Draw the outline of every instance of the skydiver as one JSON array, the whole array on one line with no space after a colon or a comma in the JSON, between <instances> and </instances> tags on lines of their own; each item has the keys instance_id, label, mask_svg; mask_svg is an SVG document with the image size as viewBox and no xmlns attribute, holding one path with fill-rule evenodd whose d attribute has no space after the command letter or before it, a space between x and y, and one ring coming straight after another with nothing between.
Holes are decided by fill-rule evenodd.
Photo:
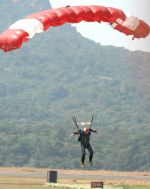
<instances>
[{"instance_id":1,"label":"skydiver","mask_svg":"<svg viewBox=\"0 0 150 189\"><path fill-rule=\"evenodd\" d=\"M82 123L86 126L89 126L87 127L85 127L83 130L79 129L79 127L75 117L73 117L73 120L76 125L78 128L78 130L73 132L71 135L71 136L78 135L79 135L78 140L78 142L82 143L81 144L81 153L82 151L81 158L81 167L84 168L85 166L85 164L84 163L86 154L85 150L86 148L89 152L89 163L92 167L92 163L93 153L94 153L90 143L90 138L91 132L97 133L97 131L92 129L91 128L92 123L93 119L93 115L92 117L92 121L90 122L85 122L87 123L82 122L81 121L81 126L82 124Z\"/></svg>"}]
</instances>

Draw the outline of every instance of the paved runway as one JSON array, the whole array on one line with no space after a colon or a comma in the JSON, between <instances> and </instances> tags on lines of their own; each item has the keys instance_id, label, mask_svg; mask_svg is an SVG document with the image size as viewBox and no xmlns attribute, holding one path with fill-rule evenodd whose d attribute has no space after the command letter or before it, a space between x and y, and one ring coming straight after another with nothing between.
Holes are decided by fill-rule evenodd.
<instances>
[{"instance_id":1,"label":"paved runway","mask_svg":"<svg viewBox=\"0 0 150 189\"><path fill-rule=\"evenodd\" d=\"M121 176L115 175L109 175L91 174L84 174L78 173L80 174L74 173L64 173L60 171L60 174L58 171L58 179L75 179L96 180L130 180L150 182L150 176L135 176L119 175ZM26 177L31 177L42 178L46 178L47 176L47 172L24 172L6 171L0 171L0 176L5 176L9 177L9 176Z\"/></svg>"}]
</instances>

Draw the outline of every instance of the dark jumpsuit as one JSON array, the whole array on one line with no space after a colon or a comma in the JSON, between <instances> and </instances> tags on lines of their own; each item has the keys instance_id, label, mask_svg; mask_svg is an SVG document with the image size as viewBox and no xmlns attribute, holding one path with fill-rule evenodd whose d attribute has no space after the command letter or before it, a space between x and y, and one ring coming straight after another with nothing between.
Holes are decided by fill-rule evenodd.
<instances>
[{"instance_id":1,"label":"dark jumpsuit","mask_svg":"<svg viewBox=\"0 0 150 189\"><path fill-rule=\"evenodd\" d=\"M90 138L91 132L95 132L96 134L96 131L91 129L89 129L89 133L87 134L85 134L83 130L80 130L73 133L75 134L79 134L80 136L79 135L80 140L78 140L81 144L81 150L82 152L81 161L83 165L84 163L86 153L85 150L86 149L88 150L90 154L89 155L89 162L91 162L93 157L93 153L94 153L92 148L90 144Z\"/></svg>"}]
</instances>

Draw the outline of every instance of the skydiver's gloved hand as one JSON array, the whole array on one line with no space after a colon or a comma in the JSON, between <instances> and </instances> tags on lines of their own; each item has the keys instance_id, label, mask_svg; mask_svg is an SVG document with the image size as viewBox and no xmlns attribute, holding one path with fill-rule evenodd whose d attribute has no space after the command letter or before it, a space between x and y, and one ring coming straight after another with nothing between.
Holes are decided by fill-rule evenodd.
<instances>
[{"instance_id":1,"label":"skydiver's gloved hand","mask_svg":"<svg viewBox=\"0 0 150 189\"><path fill-rule=\"evenodd\" d=\"M75 134L75 132L74 132L69 136L74 136Z\"/></svg>"},{"instance_id":2,"label":"skydiver's gloved hand","mask_svg":"<svg viewBox=\"0 0 150 189\"><path fill-rule=\"evenodd\" d=\"M92 131L96 133L97 133L97 132L96 128L95 130Z\"/></svg>"},{"instance_id":3,"label":"skydiver's gloved hand","mask_svg":"<svg viewBox=\"0 0 150 189\"><path fill-rule=\"evenodd\" d=\"M97 133L97 132L96 128L95 130L91 129L89 130L95 133Z\"/></svg>"}]
</instances>

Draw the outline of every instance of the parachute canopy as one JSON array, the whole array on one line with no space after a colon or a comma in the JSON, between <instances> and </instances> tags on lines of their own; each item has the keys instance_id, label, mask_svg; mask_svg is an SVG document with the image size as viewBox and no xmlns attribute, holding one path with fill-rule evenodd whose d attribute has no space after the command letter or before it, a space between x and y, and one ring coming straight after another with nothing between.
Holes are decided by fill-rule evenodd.
<instances>
[{"instance_id":1,"label":"parachute canopy","mask_svg":"<svg viewBox=\"0 0 150 189\"><path fill-rule=\"evenodd\" d=\"M131 35L135 38L144 38L148 36L150 32L150 26L144 21L133 16L127 16L122 10L110 7L99 6L95 5L91 5L87 6L68 6L54 9L46 10L42 12L36 13L28 16L23 19L19 20L13 24L5 31L0 35L0 48L6 52L9 51L20 48L23 42L27 41L35 35L35 33L39 33L44 31L53 26L54 27L59 26L65 23L78 23L82 21L91 22L107 22L110 26L119 31L127 35Z\"/></svg>"}]
</instances>

